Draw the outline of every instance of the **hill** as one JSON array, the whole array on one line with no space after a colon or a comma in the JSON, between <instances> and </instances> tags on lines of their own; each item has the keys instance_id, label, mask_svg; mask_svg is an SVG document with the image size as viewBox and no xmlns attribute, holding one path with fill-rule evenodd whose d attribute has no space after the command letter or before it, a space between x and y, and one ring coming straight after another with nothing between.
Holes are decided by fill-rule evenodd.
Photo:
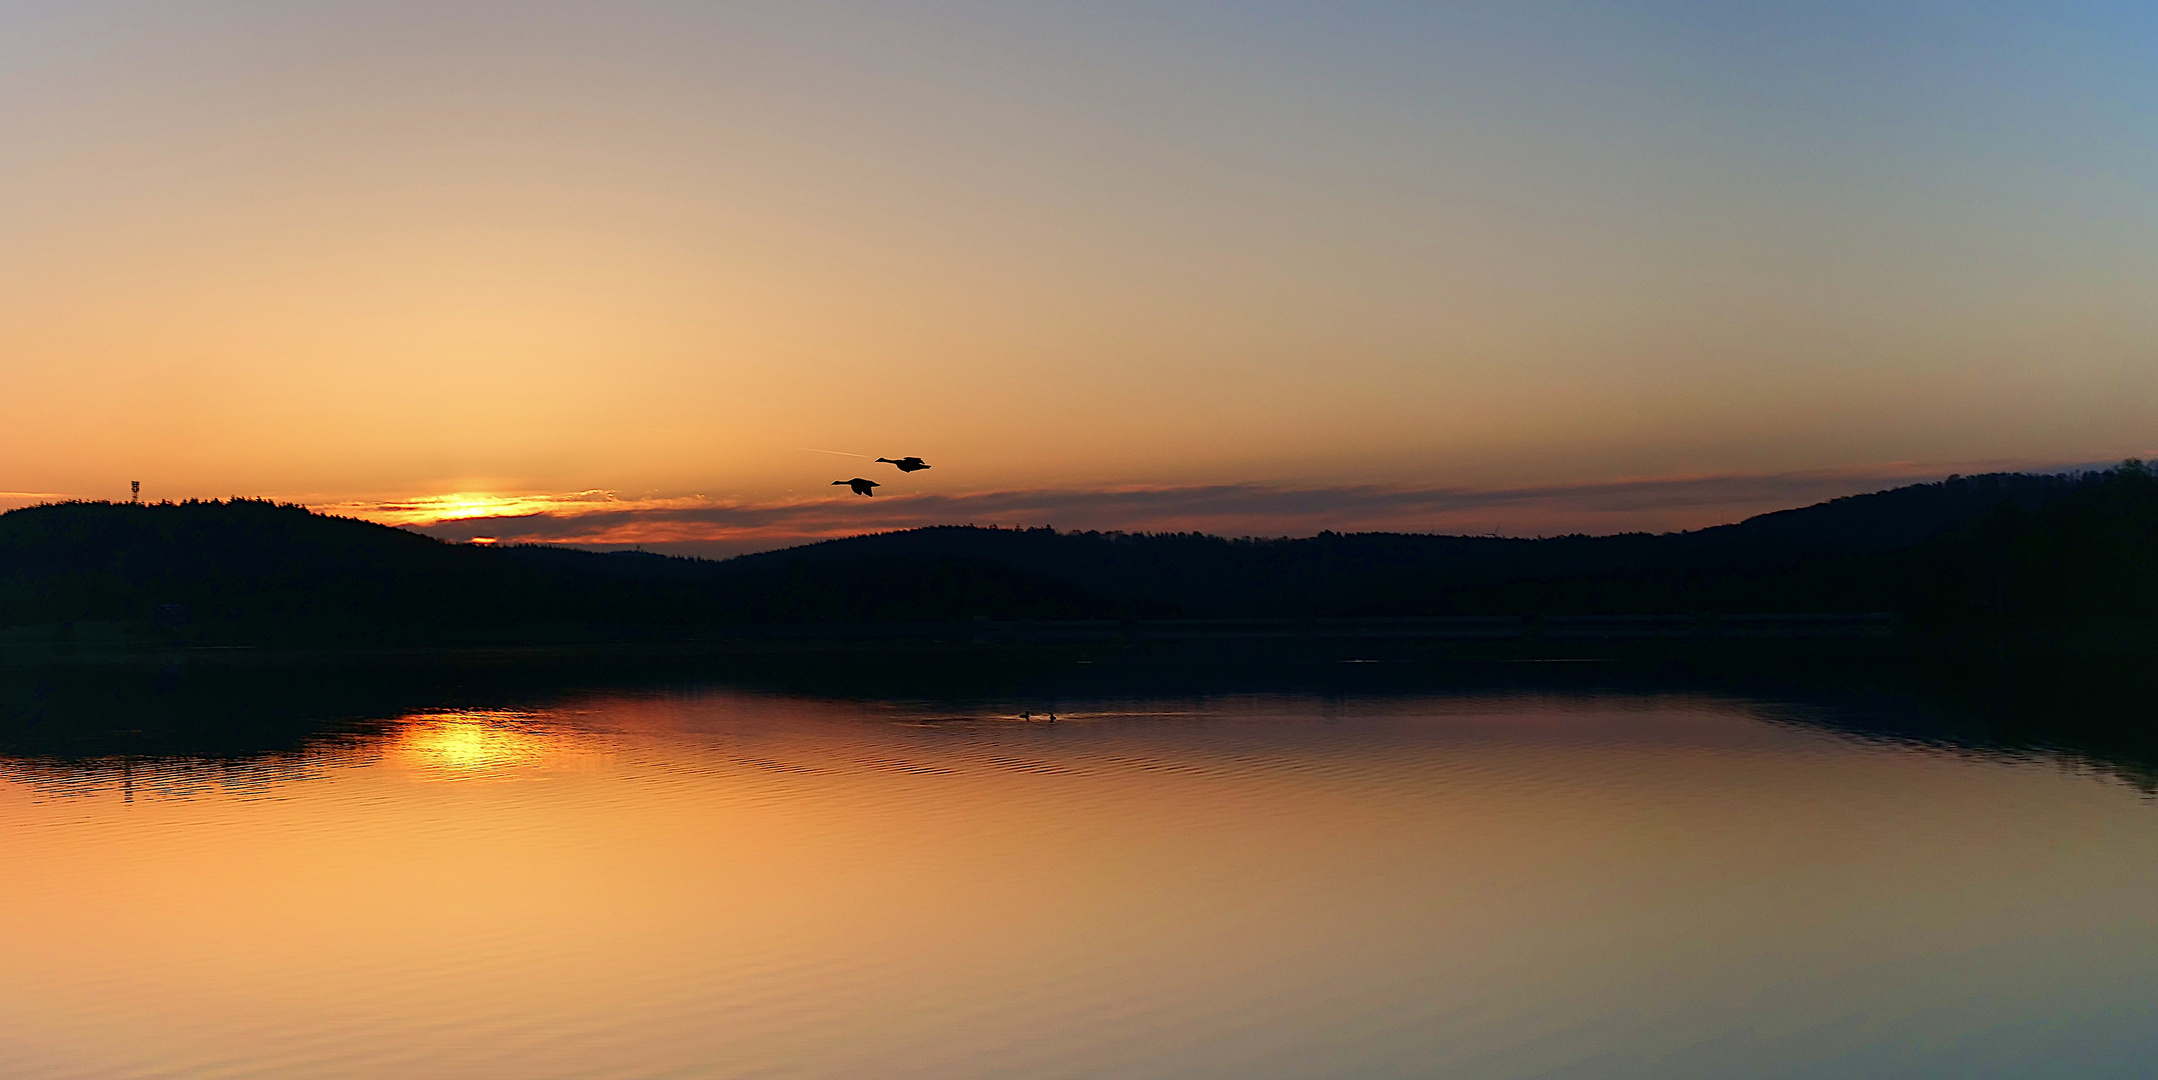
<instances>
[{"instance_id":1,"label":"hill","mask_svg":"<svg viewBox=\"0 0 2158 1080\"><path fill-rule=\"evenodd\" d=\"M0 625L70 621L154 622L160 614L247 631L394 625L474 626L526 623L554 617L640 619L676 609L680 602L664 588L609 581L597 575L522 565L477 548L446 544L410 532L268 502L242 499L161 504L67 503L29 508L0 515Z\"/></svg>"},{"instance_id":2,"label":"hill","mask_svg":"<svg viewBox=\"0 0 2158 1080\"><path fill-rule=\"evenodd\" d=\"M2141 463L2085 474L1957 477L1755 517L1739 524L1690 532L1521 539L1400 534L1330 534L1294 540L944 526L849 538L718 562L529 546L493 548L452 545L401 530L251 499L163 504L63 503L0 513L0 628L99 622L210 641L620 635L638 628L690 628L750 623L945 621L980 616L1020 619L1810 611L1891 611L1942 621L2158 616L2158 482Z\"/></svg>"},{"instance_id":3,"label":"hill","mask_svg":"<svg viewBox=\"0 0 2158 1080\"><path fill-rule=\"evenodd\" d=\"M747 574L718 563L634 553L599 553L539 547L500 549L450 544L407 531L256 499L158 504L60 503L0 513L0 628L93 623L186 630L189 637L266 642L358 638L485 640L511 630L519 638L613 636L642 627L677 627L748 621L950 619L985 610L1021 616L1114 615L1110 605L1071 585L997 565L932 556L904 559L899 565L872 556L831 572Z\"/></svg>"},{"instance_id":4,"label":"hill","mask_svg":"<svg viewBox=\"0 0 2158 1080\"><path fill-rule=\"evenodd\" d=\"M1374 533L1325 533L1305 539L1231 539L1200 534L1142 534L938 527L842 539L718 563L722 576L768 581L788 574L879 577L870 571L926 558L1000 566L1080 586L1129 615L1175 617L1356 616L1545 613L1669 613L1703 611L1894 611L1947 619L2158 612L2150 587L2158 561L2158 484L2140 462L2101 472L2058 476L2015 474L1957 477L1757 516L1737 524L1689 532L1529 539Z\"/></svg>"}]
</instances>

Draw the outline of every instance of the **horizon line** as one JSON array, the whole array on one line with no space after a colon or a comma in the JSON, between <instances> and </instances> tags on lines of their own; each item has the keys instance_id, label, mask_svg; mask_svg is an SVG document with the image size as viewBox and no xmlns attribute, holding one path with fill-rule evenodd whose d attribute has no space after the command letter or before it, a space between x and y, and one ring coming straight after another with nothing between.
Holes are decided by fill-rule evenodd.
<instances>
[{"instance_id":1,"label":"horizon line","mask_svg":"<svg viewBox=\"0 0 2158 1080\"><path fill-rule=\"evenodd\" d=\"M336 510L455 542L490 536L498 544L532 543L603 550L632 548L703 557L727 557L851 537L928 527L975 526L1136 533L1195 532L1232 538L1293 538L1332 532L1516 537L1680 532L1714 527L1845 497L1968 475L2068 475L2111 468L2118 461L2032 464L2000 462L1894 463L1859 468L1640 477L1585 483L1482 488L1355 484L1284 486L1260 484L1138 485L835 497L729 503L706 498L626 499L594 490L555 499L541 495L503 499L505 513L426 519L424 500L337 505Z\"/></svg>"},{"instance_id":2,"label":"horizon line","mask_svg":"<svg viewBox=\"0 0 2158 1080\"><path fill-rule=\"evenodd\" d=\"M2120 459L2104 462L2013 461L1895 462L1843 468L1635 476L1588 482L1489 487L1346 484L1293 486L1256 483L1043 488L733 501L702 496L624 498L607 489L515 494L458 493L382 500L255 497L406 529L452 542L492 541L609 550L632 548L703 557L726 557L838 539L931 527L1053 528L1069 532L1194 533L1246 539L1310 537L1323 532L1528 537L1696 531L1851 496L1961 476L2078 474L2116 467ZM64 493L0 492L43 502L76 500Z\"/></svg>"}]
</instances>

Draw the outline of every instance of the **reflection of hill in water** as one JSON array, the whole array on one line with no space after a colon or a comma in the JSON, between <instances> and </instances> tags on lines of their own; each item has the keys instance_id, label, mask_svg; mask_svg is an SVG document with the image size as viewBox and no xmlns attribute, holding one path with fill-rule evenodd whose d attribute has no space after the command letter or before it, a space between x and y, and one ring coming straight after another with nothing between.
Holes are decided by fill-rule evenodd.
<instances>
[{"instance_id":1,"label":"reflection of hill in water","mask_svg":"<svg viewBox=\"0 0 2158 1080\"><path fill-rule=\"evenodd\" d=\"M25 783L50 796L97 795L116 791L128 798L186 798L208 794L242 798L268 795L281 785L317 779L335 771L391 764L440 779L483 779L538 764L562 734L523 710L425 710L388 720L338 723L302 736L296 744L250 748L235 739L225 740L217 752L138 751L0 757L0 778ZM121 739L136 732L108 733Z\"/></svg>"},{"instance_id":2,"label":"reflection of hill in water","mask_svg":"<svg viewBox=\"0 0 2158 1080\"><path fill-rule=\"evenodd\" d=\"M1965 749L2046 755L2105 771L2147 793L2158 794L2158 697L2151 694L2150 657L2134 654L2047 657L2004 651L1935 660L1895 681L1872 684L1863 693L1839 692L1831 710L1807 710L1797 716L1803 722L1870 737L1885 737Z\"/></svg>"},{"instance_id":3,"label":"reflection of hill in water","mask_svg":"<svg viewBox=\"0 0 2158 1080\"><path fill-rule=\"evenodd\" d=\"M375 666L11 671L0 675L0 776L57 796L108 792L164 798L257 796L337 770L396 763L453 778L530 765L559 736L533 712L593 695L726 688L799 697L896 702L944 715L1026 708L1080 710L1084 703L1278 692L1327 700L1528 693L1618 695L1707 694L1753 704L1764 717L1860 736L1974 751L2046 755L2104 770L2145 791L2158 793L2158 703L2147 692L2144 657L1963 649L1941 655L1844 653L1803 657L1685 652L1540 661L1360 662L1244 650L1163 652L1088 659L1061 652L868 656L684 662L643 666L518 662Z\"/></svg>"},{"instance_id":4,"label":"reflection of hill in water","mask_svg":"<svg viewBox=\"0 0 2158 1080\"><path fill-rule=\"evenodd\" d=\"M241 798L268 795L283 785L320 778L334 770L366 766L381 760L381 752L363 739L347 737L311 740L299 747L223 756L151 756L121 755L80 758L36 757L0 758L0 779L24 783L49 796L88 796L117 792L128 798L186 798L210 794Z\"/></svg>"}]
</instances>

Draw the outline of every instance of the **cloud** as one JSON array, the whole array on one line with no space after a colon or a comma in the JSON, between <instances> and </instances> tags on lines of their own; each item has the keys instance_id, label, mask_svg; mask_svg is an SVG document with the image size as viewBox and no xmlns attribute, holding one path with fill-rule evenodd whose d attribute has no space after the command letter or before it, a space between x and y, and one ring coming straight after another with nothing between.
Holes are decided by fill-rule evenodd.
<instances>
[{"instance_id":1,"label":"cloud","mask_svg":"<svg viewBox=\"0 0 2158 1080\"><path fill-rule=\"evenodd\" d=\"M323 505L320 509L397 524L445 539L558 544L604 548L628 547L718 557L864 533L947 523L1135 531L1199 531L1236 536L1296 536L1325 530L1435 532L1518 535L1660 531L1701 527L1836 497L1940 478L1951 469L1938 465L1896 464L1865 469L1638 478L1595 483L1489 488L1352 485L1296 487L1243 484L1006 490L945 494L842 496L764 503L718 501L702 498L624 499L602 492L512 496L445 496L396 503ZM1990 471L1984 464L1955 471Z\"/></svg>"}]
</instances>

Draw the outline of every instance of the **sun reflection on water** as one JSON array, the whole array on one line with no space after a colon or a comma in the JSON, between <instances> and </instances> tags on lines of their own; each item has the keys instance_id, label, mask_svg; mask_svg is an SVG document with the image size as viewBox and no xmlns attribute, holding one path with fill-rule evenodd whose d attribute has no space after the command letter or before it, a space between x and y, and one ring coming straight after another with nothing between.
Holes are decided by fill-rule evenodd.
<instances>
[{"instance_id":1,"label":"sun reflection on water","mask_svg":"<svg viewBox=\"0 0 2158 1080\"><path fill-rule=\"evenodd\" d=\"M547 740L531 713L500 710L474 710L414 714L401 721L389 756L422 772L448 778L468 779L501 778L539 763L545 753Z\"/></svg>"}]
</instances>

